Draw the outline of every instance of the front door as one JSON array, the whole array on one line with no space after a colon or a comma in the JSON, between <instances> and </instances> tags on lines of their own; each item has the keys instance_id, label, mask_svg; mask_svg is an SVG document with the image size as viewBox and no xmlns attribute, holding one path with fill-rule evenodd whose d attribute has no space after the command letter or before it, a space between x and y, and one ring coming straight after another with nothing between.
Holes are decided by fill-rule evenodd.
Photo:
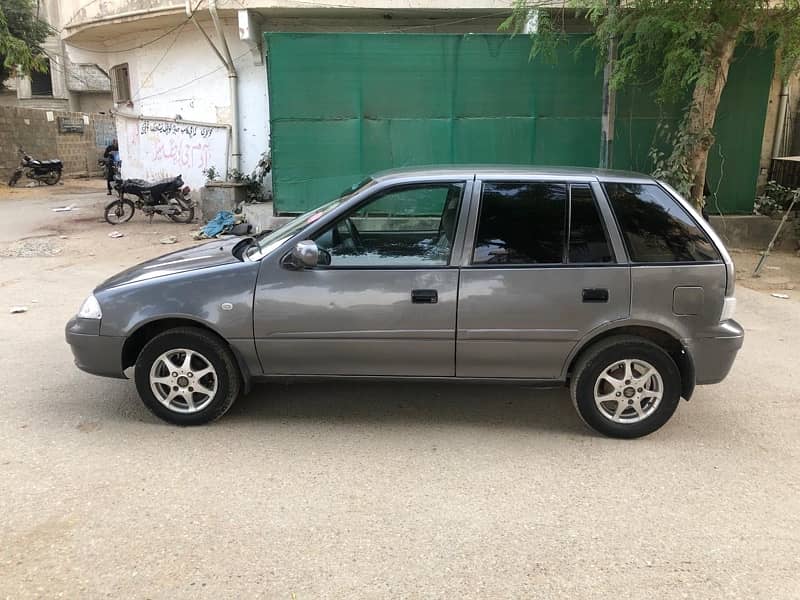
<instances>
[{"instance_id":1,"label":"front door","mask_svg":"<svg viewBox=\"0 0 800 600\"><path fill-rule=\"evenodd\" d=\"M295 272L271 262L259 274L254 307L254 331L258 353L265 375L454 376L455 372L455 328L459 272L451 262L459 213L466 182L441 182L390 189L377 194L313 236L327 264Z\"/></svg>"},{"instance_id":2,"label":"front door","mask_svg":"<svg viewBox=\"0 0 800 600\"><path fill-rule=\"evenodd\" d=\"M611 244L600 208L589 183L572 183L553 181L483 181L472 252L465 252L460 283L457 334L457 375L463 377L531 378L552 379L560 377L567 357L578 341L594 328L606 322L627 317L630 311L630 268L613 249L622 247L617 234L615 244Z\"/></svg>"}]
</instances>

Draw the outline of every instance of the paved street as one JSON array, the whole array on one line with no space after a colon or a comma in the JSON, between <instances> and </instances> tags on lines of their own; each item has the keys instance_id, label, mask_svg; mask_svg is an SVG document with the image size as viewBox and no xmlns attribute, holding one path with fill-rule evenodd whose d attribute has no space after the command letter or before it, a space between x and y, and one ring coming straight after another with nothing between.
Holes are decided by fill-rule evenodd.
<instances>
[{"instance_id":1,"label":"paved street","mask_svg":"<svg viewBox=\"0 0 800 600\"><path fill-rule=\"evenodd\" d=\"M325 383L259 386L213 426L180 430L157 421L139 402L132 382L96 378L75 369L62 327L97 282L126 265L191 243L188 227L140 215L119 228L126 237L109 239L110 226L98 222L105 199L101 182L85 182L86 192L75 186L15 193L0 198L0 597L263 598L690 598L797 599L800 595L800 396L796 384L800 346L800 290L784 301L738 285L739 317L748 335L732 375L720 386L700 388L661 431L637 441L610 441L587 432L575 414L566 391L485 385ZM75 203L78 211L54 214L51 208ZM178 245L158 244L166 235L179 235ZM27 305L27 313L9 314L13 305Z\"/></svg>"}]
</instances>

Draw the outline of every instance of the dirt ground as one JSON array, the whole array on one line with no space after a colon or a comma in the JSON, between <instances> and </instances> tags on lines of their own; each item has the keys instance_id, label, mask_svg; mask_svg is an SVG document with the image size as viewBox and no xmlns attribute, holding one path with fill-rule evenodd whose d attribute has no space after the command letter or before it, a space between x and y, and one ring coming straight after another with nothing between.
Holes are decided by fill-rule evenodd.
<instances>
[{"instance_id":1,"label":"dirt ground","mask_svg":"<svg viewBox=\"0 0 800 600\"><path fill-rule=\"evenodd\" d=\"M763 265L758 277L753 277L754 270L762 254L756 251L731 248L730 252L736 267L737 284L756 290L783 293L797 300L800 299L800 258L795 253L787 252L774 252L769 255Z\"/></svg>"},{"instance_id":2,"label":"dirt ground","mask_svg":"<svg viewBox=\"0 0 800 600\"><path fill-rule=\"evenodd\" d=\"M102 181L69 181L62 187L0 191L0 598L449 598L800 599L800 401L794 376L800 349L800 286L800 259L789 254L772 256L761 280L748 278L757 255L737 251L739 318L748 335L730 378L717 386L701 387L664 428L640 441L609 440L587 432L575 415L566 391L485 385L359 383L259 385L213 426L180 430L158 421L140 404L131 381L96 378L75 369L62 327L98 281L133 263L192 243L191 227L137 214L118 240L107 236L114 228L100 221L106 197ZM178 243L164 246L159 240L175 235ZM10 315L9 308L20 305L28 312ZM53 212L53 208L73 205L72 212ZM790 299L771 297L777 289Z\"/></svg>"}]
</instances>

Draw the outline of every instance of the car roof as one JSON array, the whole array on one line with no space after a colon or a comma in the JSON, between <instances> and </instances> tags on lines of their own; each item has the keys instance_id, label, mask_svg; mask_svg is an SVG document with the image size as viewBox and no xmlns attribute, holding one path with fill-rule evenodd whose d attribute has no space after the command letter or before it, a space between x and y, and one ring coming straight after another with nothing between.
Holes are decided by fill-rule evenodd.
<instances>
[{"instance_id":1,"label":"car roof","mask_svg":"<svg viewBox=\"0 0 800 600\"><path fill-rule=\"evenodd\" d=\"M602 181L626 181L649 182L655 181L652 176L636 172L582 167L576 167L521 165L482 165L429 165L397 168L381 171L373 174L371 178L377 181L404 178L439 176L449 176L461 178L476 176L480 179L496 177L531 176L539 176L561 178L579 177L584 178L592 178Z\"/></svg>"}]
</instances>

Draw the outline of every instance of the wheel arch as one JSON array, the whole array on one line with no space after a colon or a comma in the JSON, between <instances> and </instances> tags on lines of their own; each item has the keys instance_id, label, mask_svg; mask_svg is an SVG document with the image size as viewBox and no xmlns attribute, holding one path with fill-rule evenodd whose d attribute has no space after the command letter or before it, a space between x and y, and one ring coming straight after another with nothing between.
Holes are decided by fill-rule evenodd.
<instances>
[{"instance_id":1,"label":"wheel arch","mask_svg":"<svg viewBox=\"0 0 800 600\"><path fill-rule=\"evenodd\" d=\"M568 380L581 357L595 344L608 338L622 335L638 337L652 342L668 353L675 363L679 370L681 378L681 396L688 401L691 397L695 387L695 373L694 362L688 350L675 333L654 325L634 324L628 323L604 329L588 336L577 345L567 359L564 375L564 379Z\"/></svg>"},{"instance_id":2,"label":"wheel arch","mask_svg":"<svg viewBox=\"0 0 800 600\"><path fill-rule=\"evenodd\" d=\"M203 330L215 337L231 351L235 358L244 383L244 393L249 392L251 385L251 375L244 359L233 345L215 329L207 323L190 317L180 316L168 316L147 321L140 324L126 337L122 350L122 367L123 371L134 365L139 355L147 342L157 335L169 330L181 327L190 327Z\"/></svg>"}]
</instances>

